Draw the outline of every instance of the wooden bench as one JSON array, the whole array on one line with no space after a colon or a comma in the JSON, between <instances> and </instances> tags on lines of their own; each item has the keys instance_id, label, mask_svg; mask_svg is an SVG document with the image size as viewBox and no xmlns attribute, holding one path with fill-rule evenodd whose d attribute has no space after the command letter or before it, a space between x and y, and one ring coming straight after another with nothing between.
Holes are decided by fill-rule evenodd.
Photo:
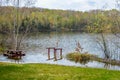
<instances>
[{"instance_id":1,"label":"wooden bench","mask_svg":"<svg viewBox=\"0 0 120 80\"><path fill-rule=\"evenodd\" d=\"M9 57L7 58L16 59L21 59L22 56L26 56L25 55L21 50L7 50L7 52L2 55Z\"/></svg>"}]
</instances>

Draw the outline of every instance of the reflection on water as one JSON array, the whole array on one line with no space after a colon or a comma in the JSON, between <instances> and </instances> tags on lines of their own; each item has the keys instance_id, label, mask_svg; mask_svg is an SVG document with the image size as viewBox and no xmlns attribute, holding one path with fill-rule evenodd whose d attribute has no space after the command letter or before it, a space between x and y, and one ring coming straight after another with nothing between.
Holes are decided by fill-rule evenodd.
<instances>
[{"instance_id":1,"label":"reflection on water","mask_svg":"<svg viewBox=\"0 0 120 80\"><path fill-rule=\"evenodd\" d=\"M98 44L96 44L96 40L95 40L98 35L99 37L99 34L96 35L94 34L75 33L58 33L52 32L54 33L40 33L28 35L30 36L25 40L24 44L26 52L26 56L24 57L23 58L20 62L25 63L43 63L58 64L62 65L77 66L88 67L105 68L109 69L120 70L120 67L118 66L107 65L103 63L92 61L94 62L88 62L88 63L84 65L79 63L77 63L70 61L65 58L66 54L70 52L74 52L75 50L76 45L76 41L79 41L83 49L83 52L86 52L97 55L100 57L104 57L104 55ZM61 60L56 61L52 60L47 61L47 49L45 48L50 47L56 47L56 46L63 48L63 57L65 57ZM0 59L0 61L14 62L13 60L9 60L4 57L1 54ZM113 42L113 41L117 41L119 42L117 38L117 40L111 35L107 35L108 39L109 39ZM114 54L114 58L116 58L120 59L120 58L117 57L120 57L120 54ZM115 51L120 52L120 49L115 49ZM112 50L112 48L115 48L110 46ZM113 43L109 42L112 44L113 44ZM57 45L56 44L57 42Z\"/></svg>"}]
</instances>

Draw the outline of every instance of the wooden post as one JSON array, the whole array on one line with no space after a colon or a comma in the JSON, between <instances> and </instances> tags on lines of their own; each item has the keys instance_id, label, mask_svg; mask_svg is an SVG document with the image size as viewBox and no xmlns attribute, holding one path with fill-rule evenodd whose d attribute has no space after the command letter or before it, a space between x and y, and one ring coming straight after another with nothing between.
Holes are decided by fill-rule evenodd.
<instances>
[{"instance_id":1,"label":"wooden post","mask_svg":"<svg viewBox=\"0 0 120 80\"><path fill-rule=\"evenodd\" d=\"M55 61L57 61L56 52L58 50L54 49L54 57Z\"/></svg>"},{"instance_id":2,"label":"wooden post","mask_svg":"<svg viewBox=\"0 0 120 80\"><path fill-rule=\"evenodd\" d=\"M18 52L20 56L20 60L22 57L22 51L18 51Z\"/></svg>"},{"instance_id":3,"label":"wooden post","mask_svg":"<svg viewBox=\"0 0 120 80\"><path fill-rule=\"evenodd\" d=\"M50 60L50 48L48 48L48 60Z\"/></svg>"},{"instance_id":4,"label":"wooden post","mask_svg":"<svg viewBox=\"0 0 120 80\"><path fill-rule=\"evenodd\" d=\"M51 58L50 57L50 50L53 49L53 50L56 48L52 47L50 47L45 49L48 49L48 60L53 59ZM54 52L55 52L56 51L54 51Z\"/></svg>"},{"instance_id":5,"label":"wooden post","mask_svg":"<svg viewBox=\"0 0 120 80\"><path fill-rule=\"evenodd\" d=\"M60 59L62 59L62 49L60 49Z\"/></svg>"}]
</instances>

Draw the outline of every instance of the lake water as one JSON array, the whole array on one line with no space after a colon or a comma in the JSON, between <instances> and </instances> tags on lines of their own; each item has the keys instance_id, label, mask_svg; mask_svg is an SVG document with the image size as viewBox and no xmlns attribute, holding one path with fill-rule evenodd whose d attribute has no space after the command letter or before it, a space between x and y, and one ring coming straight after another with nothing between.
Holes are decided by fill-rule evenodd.
<instances>
[{"instance_id":1,"label":"lake water","mask_svg":"<svg viewBox=\"0 0 120 80\"><path fill-rule=\"evenodd\" d=\"M66 54L71 53L69 52L74 52L76 47L76 42L78 42L80 43L83 50L82 52L88 52L88 53L96 55L100 57L104 57L103 51L98 43L98 40L100 43L101 39L101 35L99 34L90 34L75 32L77 33L69 32L65 32L61 33L57 32L52 32L50 33L38 33L29 35L29 36L24 42L24 51L26 54L26 56L22 58L23 59L19 61L22 63L44 63L55 64L71 66L91 67L102 68L117 70L120 70L120 66L115 66L109 65L102 63L94 61L90 62L89 62L86 64L85 65L83 64L73 62L66 59ZM110 47L110 54L112 59L115 59L120 60L120 48L114 46L117 44L117 46L120 46L120 39L111 34L105 34L105 36L108 46L109 49ZM61 60L56 61L52 60L46 60L48 59L47 52L47 47L58 47L63 49L63 59ZM5 56L4 58L1 54L0 59L0 61L7 62L16 62L13 60L7 59ZM51 57L53 57L53 53L52 55L51 53ZM52 51L50 52L52 53Z\"/></svg>"}]
</instances>

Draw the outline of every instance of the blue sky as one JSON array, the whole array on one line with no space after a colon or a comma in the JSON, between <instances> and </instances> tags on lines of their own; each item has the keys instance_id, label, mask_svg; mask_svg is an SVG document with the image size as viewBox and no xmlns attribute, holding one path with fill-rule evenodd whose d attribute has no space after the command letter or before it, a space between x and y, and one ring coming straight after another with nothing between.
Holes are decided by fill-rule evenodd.
<instances>
[{"instance_id":1,"label":"blue sky","mask_svg":"<svg viewBox=\"0 0 120 80\"><path fill-rule=\"evenodd\" d=\"M36 4L35 5L35 6L45 8L54 9L58 9L69 10L67 9L72 10L83 11L87 11L93 9L103 9L103 7L106 9L111 9L115 8L115 2L116 4L115 0L37 0Z\"/></svg>"}]
</instances>

